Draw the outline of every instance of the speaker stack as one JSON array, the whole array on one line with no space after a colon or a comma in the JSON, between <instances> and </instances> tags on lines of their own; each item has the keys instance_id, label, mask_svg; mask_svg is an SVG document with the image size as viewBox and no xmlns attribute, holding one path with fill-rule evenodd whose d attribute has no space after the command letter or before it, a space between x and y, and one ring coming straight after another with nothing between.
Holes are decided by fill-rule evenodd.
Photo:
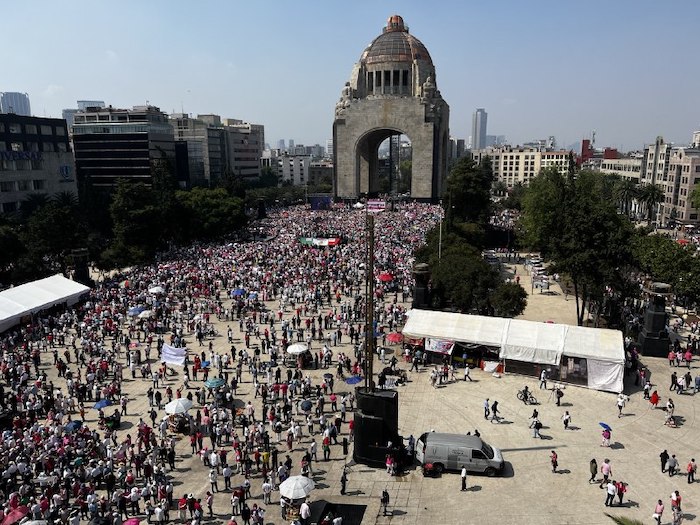
<instances>
[{"instance_id":1,"label":"speaker stack","mask_svg":"<svg viewBox=\"0 0 700 525\"><path fill-rule=\"evenodd\" d=\"M357 387L356 392L357 407L354 416L354 445L353 458L355 462L374 467L384 467L386 456L390 450L388 446L390 442L394 446L400 443L401 439L398 434L398 393L393 390L380 390L372 392L364 387Z\"/></svg>"}]
</instances>

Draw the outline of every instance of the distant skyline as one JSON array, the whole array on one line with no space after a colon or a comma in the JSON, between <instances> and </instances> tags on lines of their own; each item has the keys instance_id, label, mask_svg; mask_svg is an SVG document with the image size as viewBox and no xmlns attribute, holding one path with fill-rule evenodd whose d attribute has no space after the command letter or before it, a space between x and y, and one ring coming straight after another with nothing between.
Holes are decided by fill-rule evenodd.
<instances>
[{"instance_id":1,"label":"distant skyline","mask_svg":"<svg viewBox=\"0 0 700 525\"><path fill-rule=\"evenodd\" d=\"M700 17L700 2L680 0L665 4L646 0L590 1L584 4L558 1L434 2L427 10L425 2L360 0L348 3L308 0L293 3L280 0L185 2L180 0L61 2L45 0L13 3L12 22L4 25L0 40L10 52L4 55L0 91L28 92L34 115L56 117L82 99L98 99L119 108L152 103L166 112L213 113L264 125L266 141L274 146L280 138L305 145L322 144L331 137L334 107L355 63L392 14L402 15L411 32L426 45L436 68L437 86L450 106L450 134L466 140L471 133L471 116L478 107L488 112L488 134L505 135L513 145L554 135L561 147L576 143L596 132L596 147L613 146L623 151L640 149L661 134L667 142L688 143L694 130L700 129L700 111L696 102L700 79L692 58L697 45L696 22Z\"/></svg>"}]
</instances>

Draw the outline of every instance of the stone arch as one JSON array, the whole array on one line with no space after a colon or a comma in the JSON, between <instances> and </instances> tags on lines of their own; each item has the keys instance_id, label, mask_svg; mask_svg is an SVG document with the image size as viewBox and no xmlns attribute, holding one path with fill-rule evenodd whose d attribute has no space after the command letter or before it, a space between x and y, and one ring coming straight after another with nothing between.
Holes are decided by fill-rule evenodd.
<instances>
[{"instance_id":1,"label":"stone arch","mask_svg":"<svg viewBox=\"0 0 700 525\"><path fill-rule=\"evenodd\" d=\"M380 146L386 139L396 135L406 135L410 138L410 134L404 130L394 127L378 127L366 131L360 135L354 145L355 163L355 186L357 195L366 194L370 195L375 194L379 191L378 181L379 175L379 160L378 151Z\"/></svg>"}]
</instances>

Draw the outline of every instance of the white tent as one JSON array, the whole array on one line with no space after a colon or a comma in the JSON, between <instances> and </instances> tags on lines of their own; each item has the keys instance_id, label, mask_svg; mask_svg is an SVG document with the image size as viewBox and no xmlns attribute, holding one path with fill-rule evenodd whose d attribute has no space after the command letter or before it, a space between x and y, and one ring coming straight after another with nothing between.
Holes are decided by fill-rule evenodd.
<instances>
[{"instance_id":1,"label":"white tent","mask_svg":"<svg viewBox=\"0 0 700 525\"><path fill-rule=\"evenodd\" d=\"M441 312L414 309L409 312L408 320L402 332L405 336L417 338L436 338L465 343L473 343L500 348L499 357L504 359L559 367L562 357L566 357L567 366L583 366L587 374L587 387L594 389L616 392L623 391L623 383L625 358L623 337L621 331L536 322L532 321ZM585 365L580 364L585 358Z\"/></svg>"},{"instance_id":2,"label":"white tent","mask_svg":"<svg viewBox=\"0 0 700 525\"><path fill-rule=\"evenodd\" d=\"M76 303L82 295L90 291L88 287L57 274L53 276L8 289L0 292L0 333L19 323L22 317L32 314L59 304L66 303L70 306Z\"/></svg>"}]
</instances>

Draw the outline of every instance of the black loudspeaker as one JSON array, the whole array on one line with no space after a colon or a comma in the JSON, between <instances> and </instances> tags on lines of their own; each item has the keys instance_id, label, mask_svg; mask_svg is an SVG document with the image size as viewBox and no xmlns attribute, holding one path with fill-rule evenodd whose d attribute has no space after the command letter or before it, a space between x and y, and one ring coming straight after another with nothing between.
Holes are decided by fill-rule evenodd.
<instances>
[{"instance_id":1,"label":"black loudspeaker","mask_svg":"<svg viewBox=\"0 0 700 525\"><path fill-rule=\"evenodd\" d=\"M374 467L382 467L385 463L386 454L390 452L388 444L396 445L401 442L398 433L398 392L391 390L382 390L371 392L360 386L356 391L357 408L354 415L354 443L353 458L355 462Z\"/></svg>"},{"instance_id":2,"label":"black loudspeaker","mask_svg":"<svg viewBox=\"0 0 700 525\"><path fill-rule=\"evenodd\" d=\"M430 288L429 290L430 274L429 265L422 263L415 264L413 271L415 282L413 297L413 308L428 308L430 301Z\"/></svg>"}]
</instances>

